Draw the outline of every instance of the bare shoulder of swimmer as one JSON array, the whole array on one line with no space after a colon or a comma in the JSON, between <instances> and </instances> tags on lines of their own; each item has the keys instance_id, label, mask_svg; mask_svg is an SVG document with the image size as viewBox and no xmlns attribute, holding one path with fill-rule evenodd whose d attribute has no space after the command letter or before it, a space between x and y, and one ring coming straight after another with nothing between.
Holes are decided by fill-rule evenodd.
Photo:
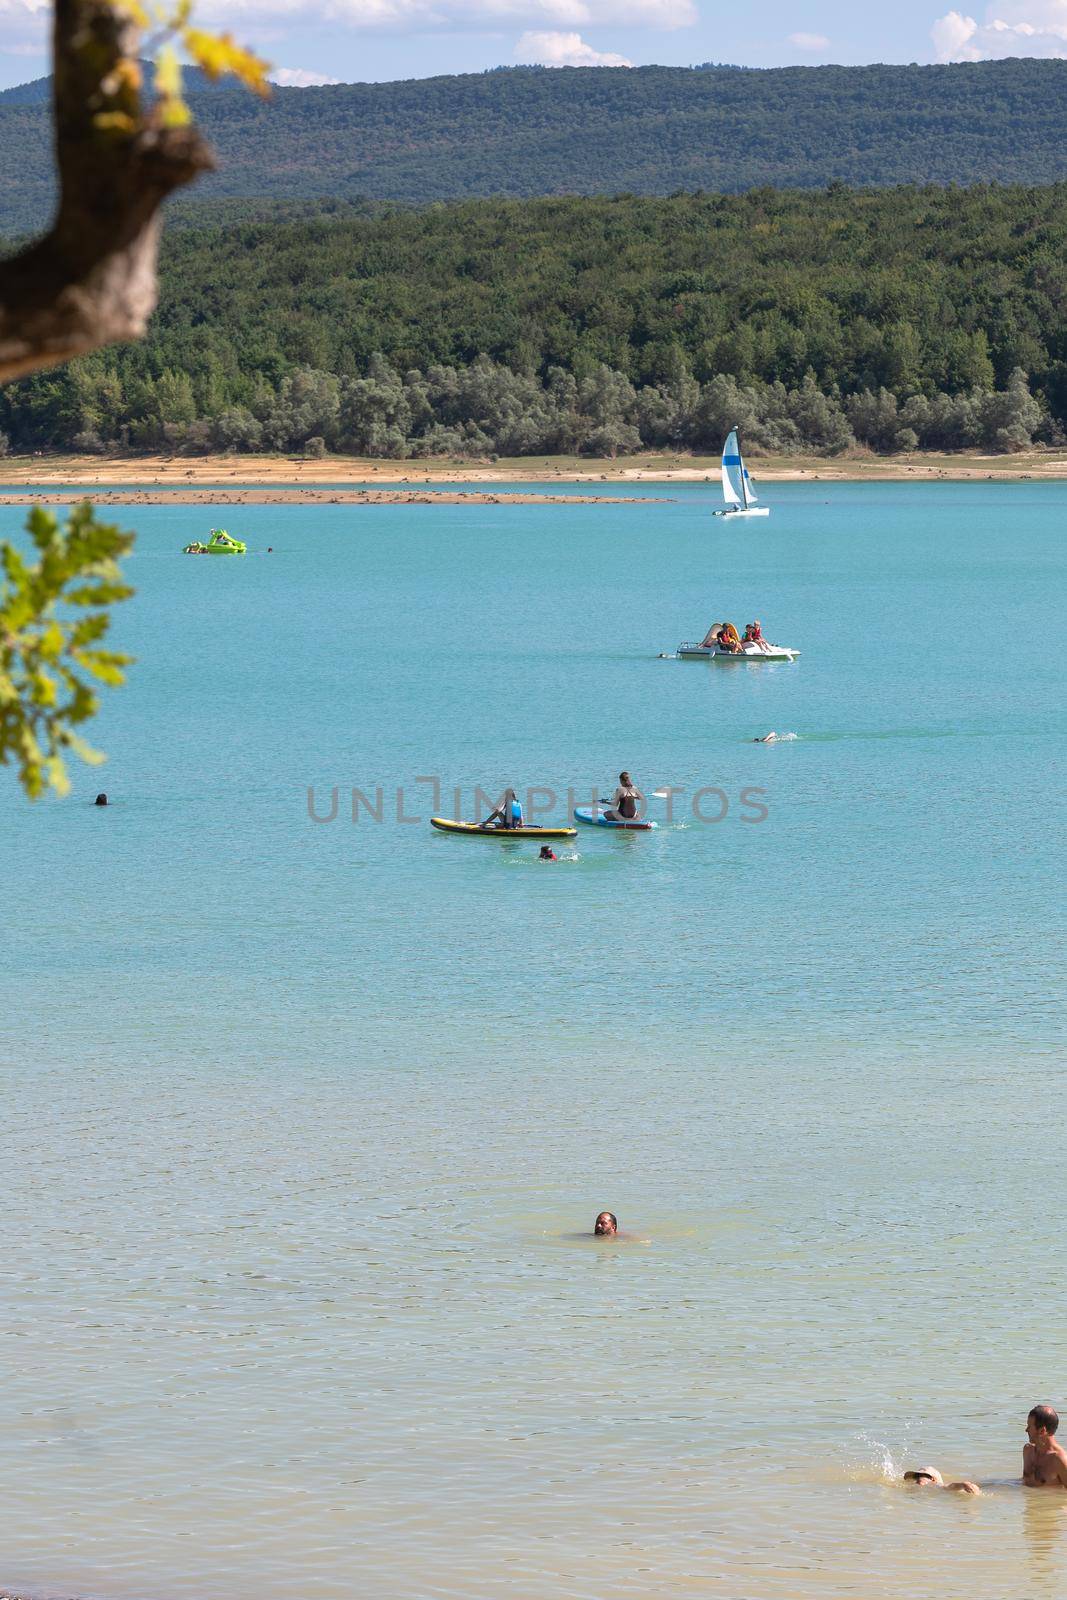
<instances>
[{"instance_id":1,"label":"bare shoulder of swimmer","mask_svg":"<svg viewBox=\"0 0 1067 1600\"><path fill-rule=\"evenodd\" d=\"M981 1495L982 1491L976 1483L968 1480L961 1480L944 1485L948 1490L957 1492L968 1495L976 1496Z\"/></svg>"}]
</instances>

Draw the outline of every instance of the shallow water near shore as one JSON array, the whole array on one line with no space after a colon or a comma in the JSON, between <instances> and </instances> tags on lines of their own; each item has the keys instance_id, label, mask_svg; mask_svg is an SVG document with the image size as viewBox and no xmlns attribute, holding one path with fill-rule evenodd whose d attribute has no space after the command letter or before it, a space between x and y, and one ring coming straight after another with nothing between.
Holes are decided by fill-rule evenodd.
<instances>
[{"instance_id":1,"label":"shallow water near shore","mask_svg":"<svg viewBox=\"0 0 1067 1600\"><path fill-rule=\"evenodd\" d=\"M713 523L706 487L647 486L638 505L269 506L211 516L179 505L114 512L140 532L114 642L140 659L90 732L110 761L74 772L74 795L32 807L0 783L0 1058L6 1091L0 1583L30 1594L240 1600L470 1600L811 1600L1057 1597L1067 1583L1067 1498L1017 1488L1024 1416L1036 1400L1062 1404L1065 1341L1049 1308L1063 1253L1050 1187L1063 1134L1062 903L1067 485L774 485L772 518L756 530ZM584 829L544 866L535 845L435 835L427 816L483 788L539 786L587 804L625 765L643 787L683 790L648 836ZM756 666L656 659L715 620L754 617L800 661ZM903 1466L931 1464L989 1485L977 1502L897 1486ZM179 549L216 519L250 544L245 559L186 561ZM647 1244L571 1238L607 1206ZM382 788L382 820L351 820L351 791ZM753 745L772 728L796 742Z\"/></svg>"}]
</instances>

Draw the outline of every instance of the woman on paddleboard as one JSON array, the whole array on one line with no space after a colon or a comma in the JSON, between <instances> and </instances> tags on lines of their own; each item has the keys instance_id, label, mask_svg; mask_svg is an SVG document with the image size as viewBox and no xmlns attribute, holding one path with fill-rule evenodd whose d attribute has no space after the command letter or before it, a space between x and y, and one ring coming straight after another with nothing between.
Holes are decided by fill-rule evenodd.
<instances>
[{"instance_id":1,"label":"woman on paddleboard","mask_svg":"<svg viewBox=\"0 0 1067 1600\"><path fill-rule=\"evenodd\" d=\"M644 812L644 799L641 793L634 785L628 772L624 771L619 774L619 783L611 800L609 809L605 814L609 821L632 821Z\"/></svg>"}]
</instances>

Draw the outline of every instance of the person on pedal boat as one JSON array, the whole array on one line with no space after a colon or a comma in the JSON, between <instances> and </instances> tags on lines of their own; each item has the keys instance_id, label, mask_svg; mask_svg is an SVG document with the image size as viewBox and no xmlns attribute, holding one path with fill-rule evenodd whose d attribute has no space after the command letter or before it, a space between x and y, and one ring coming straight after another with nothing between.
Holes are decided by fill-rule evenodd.
<instances>
[{"instance_id":1,"label":"person on pedal boat","mask_svg":"<svg viewBox=\"0 0 1067 1600\"><path fill-rule=\"evenodd\" d=\"M619 783L611 800L609 810L604 814L609 821L625 821L637 819L643 809L644 802L642 794L634 785L628 772L624 771L619 774Z\"/></svg>"},{"instance_id":2,"label":"person on pedal boat","mask_svg":"<svg viewBox=\"0 0 1067 1600\"><path fill-rule=\"evenodd\" d=\"M757 645L761 650L765 648L765 641L762 634L760 621L756 620L747 624L742 642L745 645Z\"/></svg>"},{"instance_id":3,"label":"person on pedal boat","mask_svg":"<svg viewBox=\"0 0 1067 1600\"><path fill-rule=\"evenodd\" d=\"M522 807L513 789L509 788L505 790L501 804L485 821L481 826L509 830L524 827L524 817Z\"/></svg>"},{"instance_id":4,"label":"person on pedal boat","mask_svg":"<svg viewBox=\"0 0 1067 1600\"><path fill-rule=\"evenodd\" d=\"M717 641L718 648L725 653L739 653L741 649L740 640L735 626L731 623L724 623L720 629Z\"/></svg>"}]
</instances>

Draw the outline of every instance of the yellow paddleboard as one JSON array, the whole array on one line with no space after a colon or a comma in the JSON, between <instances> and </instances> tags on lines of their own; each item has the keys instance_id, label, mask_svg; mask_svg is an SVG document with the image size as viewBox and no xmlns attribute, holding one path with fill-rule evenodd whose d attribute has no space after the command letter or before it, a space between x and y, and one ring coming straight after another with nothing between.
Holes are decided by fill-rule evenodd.
<instances>
[{"instance_id":1,"label":"yellow paddleboard","mask_svg":"<svg viewBox=\"0 0 1067 1600\"><path fill-rule=\"evenodd\" d=\"M524 826L507 829L496 827L486 827L478 824L434 817L429 820L434 828L447 833L505 839L562 839L576 837L577 828L560 826Z\"/></svg>"}]
</instances>

